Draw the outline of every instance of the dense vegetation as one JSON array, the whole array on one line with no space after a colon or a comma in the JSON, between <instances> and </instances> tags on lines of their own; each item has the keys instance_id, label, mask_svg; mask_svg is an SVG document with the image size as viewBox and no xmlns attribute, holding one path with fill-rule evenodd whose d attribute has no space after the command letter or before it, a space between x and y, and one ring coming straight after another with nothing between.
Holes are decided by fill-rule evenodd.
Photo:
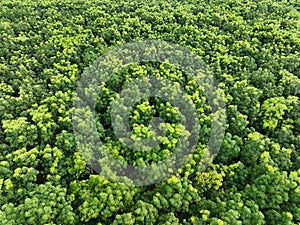
<instances>
[{"instance_id":1,"label":"dense vegetation","mask_svg":"<svg viewBox=\"0 0 300 225\"><path fill-rule=\"evenodd\" d=\"M23 224L163 224L167 225L186 224L199 224L226 225L252 224L285 225L300 224L300 35L300 3L296 0L253 0L167 1L159 0L155 1L65 0L36 1L26 0L1 0L0 5L0 160L0 224L8 225ZM148 133L143 131L152 116L158 114L167 120L169 133L162 147L147 153L131 154L114 139L110 123L110 102L128 80L150 74L160 77L166 77L184 87L197 107L201 128L199 143L188 163L171 178L153 185L136 187L113 182L98 174L87 164L75 143L72 125L72 111L75 89L83 71L107 50L125 43L149 39L159 39L184 46L200 56L212 70L225 94L227 117L226 131L221 150L210 166L203 172L199 168L210 129L210 110L203 93L178 69L166 64L144 63L134 64L115 74L111 80L102 87L96 109L99 133L113 155L136 165L147 165L168 157L180 133L176 132L179 125L176 110L165 101L157 99L145 100L136 106L130 121L135 137L143 138Z\"/></svg>"}]
</instances>

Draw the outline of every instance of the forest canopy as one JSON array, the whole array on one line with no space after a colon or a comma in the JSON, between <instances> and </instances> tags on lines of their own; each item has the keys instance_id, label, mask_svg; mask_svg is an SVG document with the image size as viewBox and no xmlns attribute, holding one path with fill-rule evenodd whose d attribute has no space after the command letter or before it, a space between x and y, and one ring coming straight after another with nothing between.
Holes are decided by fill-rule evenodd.
<instances>
[{"instance_id":1,"label":"forest canopy","mask_svg":"<svg viewBox=\"0 0 300 225\"><path fill-rule=\"evenodd\" d=\"M19 0L1 0L0 5L0 215L0 224L7 225L101 224L126 225L140 224L175 225L201 224L222 225L300 225L300 11L300 2L295 0L255 0L163 1L77 0L51 0L47 1ZM177 108L162 98L143 99L135 105L129 115L133 140L139 141L145 138L154 138L150 127L153 116L163 118L165 122L162 127L166 132L157 139L162 144L148 151L132 151L117 140L112 126L111 115L112 104L125 84L148 75L172 81L175 85L170 85L170 93L176 93L175 87L181 87L195 107L196 117L200 127L197 145L187 162L169 178L151 185L132 186L112 181L94 170L76 143L72 121L75 92L82 75L101 55L124 44L145 40L159 40L182 46L199 56L209 67L223 92L223 100L226 106L226 127L220 150L217 155L204 171L200 169L206 153L212 122L212 111L204 91L183 71L168 63L146 62L135 63L118 71L101 87L97 97L94 119L99 137L111 156L135 166L147 166L168 158L174 151L180 137L188 134L182 126ZM99 163L100 167L107 162L105 157Z\"/></svg>"}]
</instances>

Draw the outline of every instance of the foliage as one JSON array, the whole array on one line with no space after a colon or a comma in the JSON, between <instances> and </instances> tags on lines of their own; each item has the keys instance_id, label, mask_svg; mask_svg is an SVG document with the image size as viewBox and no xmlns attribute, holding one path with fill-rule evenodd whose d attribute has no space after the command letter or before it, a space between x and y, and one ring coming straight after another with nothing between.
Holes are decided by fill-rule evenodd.
<instances>
[{"instance_id":1,"label":"foliage","mask_svg":"<svg viewBox=\"0 0 300 225\"><path fill-rule=\"evenodd\" d=\"M197 224L225 225L256 224L300 224L300 46L300 6L297 0L251 0L170 1L66 0L35 1L29 0L1 0L0 6L0 224L99 224L158 224L162 225ZM155 137L151 129L151 120L154 115L164 119L165 123L159 127L167 133L158 137L163 144L150 151L132 151L117 140L111 125L111 106L121 89L132 80L150 75L170 80L185 90L196 109L200 126L199 141L189 161L170 178L159 183L143 187L132 187L112 182L101 176L88 165L75 142L71 118L75 89L83 71L105 52L124 43L149 39L158 39L185 46L203 59L213 72L225 94L227 117L226 131L221 150L213 162L205 171L201 171L201 164L206 152L211 123L211 111L204 93L187 74L167 63L137 63L126 67L114 74L110 80L102 85L98 98L95 117L100 138L113 156L134 165L149 165L167 158L172 154L180 136L185 133L176 108L169 102L159 98L143 99L135 105L130 115L130 125L132 129L132 139L139 141ZM176 87L170 87L170 93L176 94Z\"/></svg>"}]
</instances>

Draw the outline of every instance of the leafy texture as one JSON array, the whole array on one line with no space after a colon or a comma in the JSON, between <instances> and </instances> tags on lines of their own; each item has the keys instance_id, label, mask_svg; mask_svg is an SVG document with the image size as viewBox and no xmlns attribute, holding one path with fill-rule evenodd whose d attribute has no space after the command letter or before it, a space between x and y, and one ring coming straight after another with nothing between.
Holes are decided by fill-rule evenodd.
<instances>
[{"instance_id":1,"label":"leafy texture","mask_svg":"<svg viewBox=\"0 0 300 225\"><path fill-rule=\"evenodd\" d=\"M300 28L299 0L254 0L168 1L66 0L35 1L29 0L1 0L0 5L0 203L0 225L29 224L122 224L126 225L141 224L180 225L185 224L237 225L270 224L295 225L300 224ZM164 119L166 134L159 137L162 144L150 151L133 152L117 140L111 125L111 106L120 90L133 79L150 75L171 80L185 91L196 108L200 125L199 142L187 164L168 179L154 185L141 187L131 187L112 182L97 174L87 163L75 143L71 119L75 88L84 70L105 52L124 43L149 39L158 39L185 46L203 59L218 80L224 92L227 112L226 134L219 154L205 171L200 170L207 146L211 123L211 111L204 93L187 74L167 63L135 63L114 74L108 82L101 87L97 102L95 119L99 136L112 156L132 164L141 166L150 165L169 157L173 152L179 137L185 132L180 125L179 115L175 107L161 98L141 99L130 113L130 123L133 140L140 141L144 138L156 138L151 129L151 117L158 116ZM176 94L176 88L170 86L170 93Z\"/></svg>"}]
</instances>

